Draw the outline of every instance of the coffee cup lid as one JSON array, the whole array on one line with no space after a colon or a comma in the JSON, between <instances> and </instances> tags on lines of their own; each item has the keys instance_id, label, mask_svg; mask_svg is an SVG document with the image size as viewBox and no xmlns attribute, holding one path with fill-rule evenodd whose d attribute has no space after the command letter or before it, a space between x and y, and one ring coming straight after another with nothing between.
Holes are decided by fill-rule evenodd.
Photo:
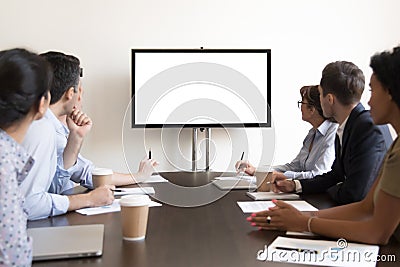
<instances>
[{"instance_id":1,"label":"coffee cup lid","mask_svg":"<svg viewBox=\"0 0 400 267\"><path fill-rule=\"evenodd\" d=\"M148 205L150 202L150 198L146 195L124 195L126 196L122 196L120 200L120 205L123 206L141 206Z\"/></svg>"},{"instance_id":2,"label":"coffee cup lid","mask_svg":"<svg viewBox=\"0 0 400 267\"><path fill-rule=\"evenodd\" d=\"M95 168L94 170L93 168L92 175L109 175L111 174L112 176L113 172L112 169L104 168Z\"/></svg>"}]
</instances>

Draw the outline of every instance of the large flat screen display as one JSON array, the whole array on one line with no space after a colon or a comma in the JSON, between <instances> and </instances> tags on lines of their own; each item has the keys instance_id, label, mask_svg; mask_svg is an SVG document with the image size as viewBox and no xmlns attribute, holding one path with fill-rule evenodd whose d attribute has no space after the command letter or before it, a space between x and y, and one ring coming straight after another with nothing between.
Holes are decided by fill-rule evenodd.
<instances>
[{"instance_id":1,"label":"large flat screen display","mask_svg":"<svg viewBox=\"0 0 400 267\"><path fill-rule=\"evenodd\" d=\"M267 49L132 49L132 128L147 127L151 128L174 127L190 127L194 128L219 127L271 127L271 51Z\"/></svg>"}]
</instances>

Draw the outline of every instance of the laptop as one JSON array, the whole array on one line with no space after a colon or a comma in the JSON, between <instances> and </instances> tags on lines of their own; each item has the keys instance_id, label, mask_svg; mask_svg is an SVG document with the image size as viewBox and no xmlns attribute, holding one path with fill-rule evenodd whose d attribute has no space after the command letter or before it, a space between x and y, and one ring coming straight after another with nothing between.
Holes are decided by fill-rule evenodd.
<instances>
[{"instance_id":1,"label":"laptop","mask_svg":"<svg viewBox=\"0 0 400 267\"><path fill-rule=\"evenodd\" d=\"M214 180L212 183L220 189L222 190L226 190L241 189L253 190L257 189L257 185L246 180Z\"/></svg>"},{"instance_id":2,"label":"laptop","mask_svg":"<svg viewBox=\"0 0 400 267\"><path fill-rule=\"evenodd\" d=\"M73 258L99 256L102 255L103 246L104 226L103 224L93 224L89 225L81 225L69 226L53 227L31 228L27 229L28 234L33 240L33 261L48 260Z\"/></svg>"}]
</instances>

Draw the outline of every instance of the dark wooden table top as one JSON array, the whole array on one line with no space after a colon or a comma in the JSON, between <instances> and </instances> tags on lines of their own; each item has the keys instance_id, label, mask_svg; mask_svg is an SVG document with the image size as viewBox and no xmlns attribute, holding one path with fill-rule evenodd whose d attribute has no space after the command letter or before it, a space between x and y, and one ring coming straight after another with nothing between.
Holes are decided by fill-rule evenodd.
<instances>
[{"instance_id":1,"label":"dark wooden table top","mask_svg":"<svg viewBox=\"0 0 400 267\"><path fill-rule=\"evenodd\" d=\"M289 264L257 261L256 257L259 250L263 249L265 245L271 243L278 235L284 235L284 232L272 231L260 231L252 227L245 219L249 215L243 213L236 203L238 201L247 201L252 200L245 195L246 190L234 190L228 193L223 192L221 197L216 200L202 206L185 208L165 204L161 207L150 208L146 240L137 242L123 241L120 224L120 213L118 212L90 216L86 216L73 212L61 216L29 222L27 227L41 227L86 224L105 224L103 256L99 257L50 261L35 262L33 266L153 266L169 266L173 267L200 266L266 266L284 266ZM165 173L161 175L178 184L176 180L180 180L181 190L194 186L204 185L213 177L221 173L206 174L176 173ZM380 255L395 254L397 262L379 262L377 266L399 266L400 256L400 244L392 238L389 244L380 248ZM177 197L168 194L182 194L171 191L167 183L151 184L156 190L156 199L165 199L169 202L177 201ZM331 207L334 203L325 195L310 195L304 199L319 209ZM221 195L221 191L213 185L210 187L205 186L202 192L210 198Z\"/></svg>"}]
</instances>

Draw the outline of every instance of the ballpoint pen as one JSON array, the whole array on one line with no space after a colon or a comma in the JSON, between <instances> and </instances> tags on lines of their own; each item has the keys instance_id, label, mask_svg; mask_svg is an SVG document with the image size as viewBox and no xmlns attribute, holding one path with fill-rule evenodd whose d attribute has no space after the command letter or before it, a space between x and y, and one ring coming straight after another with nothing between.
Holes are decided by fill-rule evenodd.
<instances>
[{"instance_id":1,"label":"ballpoint pen","mask_svg":"<svg viewBox=\"0 0 400 267\"><path fill-rule=\"evenodd\" d=\"M120 189L110 189L111 191L116 192L124 192L124 190Z\"/></svg>"}]
</instances>

